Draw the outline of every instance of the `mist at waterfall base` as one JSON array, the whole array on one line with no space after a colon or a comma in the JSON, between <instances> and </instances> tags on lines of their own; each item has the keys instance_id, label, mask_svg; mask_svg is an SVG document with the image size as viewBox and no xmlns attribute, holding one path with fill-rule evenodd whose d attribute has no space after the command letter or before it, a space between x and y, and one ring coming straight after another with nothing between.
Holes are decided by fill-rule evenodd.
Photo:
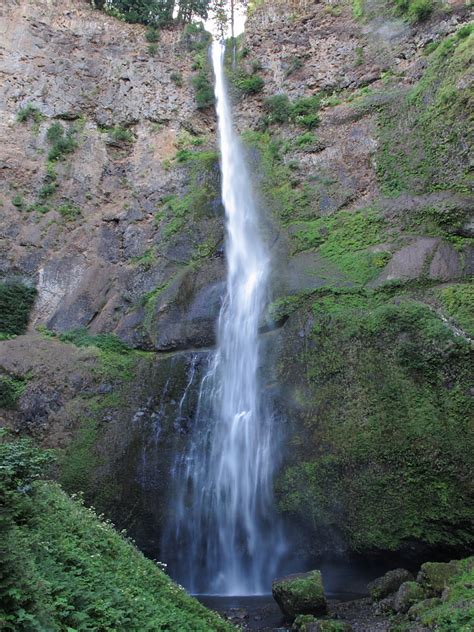
<instances>
[{"instance_id":1,"label":"mist at waterfall base","mask_svg":"<svg viewBox=\"0 0 474 632\"><path fill-rule=\"evenodd\" d=\"M170 574L193 594L252 595L268 593L286 551L285 537L273 503L273 478L279 455L278 438L271 409L261 396L262 386L259 379L260 343L259 326L266 301L270 261L259 232L257 209L240 142L234 132L224 73L224 45L214 42L212 51L221 158L222 198L226 213L226 253L228 266L226 292L217 325L217 349L211 354L200 386L197 407L186 451L176 455L173 473L174 487L169 523L164 536L163 552L168 558Z\"/></svg>"}]
</instances>

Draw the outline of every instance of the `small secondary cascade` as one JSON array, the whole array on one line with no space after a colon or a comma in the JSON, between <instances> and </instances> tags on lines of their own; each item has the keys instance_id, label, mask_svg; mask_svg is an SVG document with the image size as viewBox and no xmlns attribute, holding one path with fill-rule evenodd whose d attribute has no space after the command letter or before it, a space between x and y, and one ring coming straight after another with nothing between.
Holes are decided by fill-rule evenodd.
<instances>
[{"instance_id":1,"label":"small secondary cascade","mask_svg":"<svg viewBox=\"0 0 474 632\"><path fill-rule=\"evenodd\" d=\"M270 260L259 233L257 210L240 142L234 132L224 73L224 45L216 41L212 48L221 157L222 197L226 213L227 290L218 321L218 344L200 386L198 405L188 448L176 461L174 472L175 483L173 524L166 535L164 549L176 557L170 564L173 576L191 592L227 595L253 595L268 592L286 547L273 504L273 476L278 452L272 415L263 401L259 379L259 324L265 304Z\"/></svg>"}]
</instances>

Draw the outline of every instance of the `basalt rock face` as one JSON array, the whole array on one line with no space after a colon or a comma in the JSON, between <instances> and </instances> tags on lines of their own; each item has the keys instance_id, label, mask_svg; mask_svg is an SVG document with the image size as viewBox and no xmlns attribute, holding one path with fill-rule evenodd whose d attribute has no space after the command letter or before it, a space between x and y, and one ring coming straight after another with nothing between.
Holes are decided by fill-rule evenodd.
<instances>
[{"instance_id":1,"label":"basalt rock face","mask_svg":"<svg viewBox=\"0 0 474 632\"><path fill-rule=\"evenodd\" d=\"M434 551L465 552L474 536L471 528L470 475L466 466L474 441L468 417L473 402L468 377L472 353L473 321L465 316L472 308L472 213L474 208L468 146L473 133L469 118L473 37L469 11L460 4L436 8L428 19L417 23L395 16L390 3L362 3L356 11L347 3L280 2L276 0L262 3L249 20L241 50L240 73L258 75L265 81L261 94L239 97L237 119L244 135L274 233L275 299L270 312L282 328L272 334L279 390L278 407L289 425L284 464L275 486L280 508L292 525L294 551L318 557L359 552L376 555L390 550L414 559Z\"/></svg>"},{"instance_id":2,"label":"basalt rock face","mask_svg":"<svg viewBox=\"0 0 474 632\"><path fill-rule=\"evenodd\" d=\"M353 552L376 555L389 551L417 556L435 548L457 553L472 545L470 490L472 437L469 425L471 340L472 202L469 186L469 96L473 48L466 7L455 4L416 25L395 17L387 3L362 3L358 18L349 4L266 1L253 12L237 54L239 72L264 78L263 92L246 96L235 90L235 120L245 140L265 219L264 228L273 257L272 302L263 330L262 380L285 430L284 461L275 486L278 505L290 525L293 557L302 559ZM61 450L58 475L70 491L84 490L89 501L128 528L145 551L157 555L173 459L187 438L209 347L214 344L215 325L224 287L223 225L213 110L197 111L191 82L196 51L180 30L162 30L155 54L150 54L142 26L132 26L92 10L86 2L7 1L1 5L4 84L1 101L0 280L18 279L38 289L28 335L0 342L0 373L22 381L16 409L1 412L4 424ZM82 327L94 338L85 346L74 346L79 338L59 336ZM130 348L108 348L99 334L114 334ZM283 115L267 99L278 94L289 96ZM317 104L300 101L317 95Z\"/></svg>"},{"instance_id":3,"label":"basalt rock face","mask_svg":"<svg viewBox=\"0 0 474 632\"><path fill-rule=\"evenodd\" d=\"M194 398L194 385L185 404L181 402L191 366L205 365L206 352L195 354L185 350L212 346L225 274L219 168L214 136L215 118L212 109L197 111L192 81L194 57L205 54L208 43L205 34L195 33L190 39L182 29L162 31L156 50L149 49L143 26L127 24L92 9L88 1L5 1L1 6L2 74L0 130L1 200L0 227L0 283L14 280L38 289L27 335L0 342L0 377L19 389L13 393L14 404L1 411L1 424L59 450L58 477L69 492L84 490L86 499L134 534L141 547L152 555L157 554L169 473L175 452L187 435ZM117 335L129 348L104 349L95 334ZM89 343L76 347L76 337L59 339L59 335L80 329L88 329Z\"/></svg>"},{"instance_id":4,"label":"basalt rock face","mask_svg":"<svg viewBox=\"0 0 474 632\"><path fill-rule=\"evenodd\" d=\"M31 323L62 332L85 326L96 332L118 332L124 340L143 349L185 347L212 339L217 301L210 301L207 314L201 314L188 342L187 330L167 333L167 308L179 293L181 304L199 302L199 290L206 284L219 285L224 273L221 256L209 263L223 238L219 196L219 172L213 144L214 117L212 111L198 114L191 85L193 56L182 30L164 31L153 55L148 50L144 27L128 25L91 9L88 2L37 2L2 2L3 75L1 145L2 182L0 194L2 201L0 269L3 277L19 276L34 282L39 293ZM54 124L73 145L55 158L50 154L56 147L49 131ZM196 145L196 160L174 160L179 149L186 151ZM174 199L193 197L193 203L178 209ZM157 300L161 289L170 286L166 302ZM198 160L204 153L208 160Z\"/></svg>"}]
</instances>

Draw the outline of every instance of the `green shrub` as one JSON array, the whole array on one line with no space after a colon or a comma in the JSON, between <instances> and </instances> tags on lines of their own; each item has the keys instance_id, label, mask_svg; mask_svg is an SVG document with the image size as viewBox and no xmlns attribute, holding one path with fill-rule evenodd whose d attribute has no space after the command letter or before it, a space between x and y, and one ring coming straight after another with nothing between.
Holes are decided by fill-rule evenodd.
<instances>
[{"instance_id":1,"label":"green shrub","mask_svg":"<svg viewBox=\"0 0 474 632\"><path fill-rule=\"evenodd\" d=\"M134 137L133 133L129 130L121 126L114 126L109 132L109 141L117 143L126 143L128 144L134 142Z\"/></svg>"},{"instance_id":2,"label":"green shrub","mask_svg":"<svg viewBox=\"0 0 474 632\"><path fill-rule=\"evenodd\" d=\"M176 86L181 87L183 86L183 81L182 74L178 72L173 72L169 75L171 80Z\"/></svg>"},{"instance_id":3,"label":"green shrub","mask_svg":"<svg viewBox=\"0 0 474 632\"><path fill-rule=\"evenodd\" d=\"M206 109L214 104L214 90L207 73L204 69L200 69L199 74L192 79L192 84L194 88L196 101L198 109Z\"/></svg>"},{"instance_id":4,"label":"green shrub","mask_svg":"<svg viewBox=\"0 0 474 632\"><path fill-rule=\"evenodd\" d=\"M23 198L19 193L12 198L12 204L19 210L23 210L25 206L25 203Z\"/></svg>"},{"instance_id":5,"label":"green shrub","mask_svg":"<svg viewBox=\"0 0 474 632\"><path fill-rule=\"evenodd\" d=\"M33 306L36 294L36 289L27 286L19 282L0 282L0 332L4 334L13 335L19 335L25 333L27 326L30 312Z\"/></svg>"},{"instance_id":6,"label":"green shrub","mask_svg":"<svg viewBox=\"0 0 474 632\"><path fill-rule=\"evenodd\" d=\"M155 56L157 52L158 48L156 44L150 44L147 49L149 55L151 56Z\"/></svg>"},{"instance_id":7,"label":"green shrub","mask_svg":"<svg viewBox=\"0 0 474 632\"><path fill-rule=\"evenodd\" d=\"M160 36L159 32L155 27L151 26L146 30L145 35L145 39L150 43L155 43L159 42L160 38Z\"/></svg>"},{"instance_id":8,"label":"green shrub","mask_svg":"<svg viewBox=\"0 0 474 632\"><path fill-rule=\"evenodd\" d=\"M68 221L72 221L77 219L81 215L81 211L79 207L72 202L68 201L58 207L58 211L62 217Z\"/></svg>"},{"instance_id":9,"label":"green shrub","mask_svg":"<svg viewBox=\"0 0 474 632\"><path fill-rule=\"evenodd\" d=\"M7 375L0 375L0 408L11 409L16 408L17 403L26 386L25 380L15 378Z\"/></svg>"},{"instance_id":10,"label":"green shrub","mask_svg":"<svg viewBox=\"0 0 474 632\"><path fill-rule=\"evenodd\" d=\"M269 122L280 123L284 123L288 122L291 112L291 104L287 94L278 94L267 98L264 102L264 106L267 112L268 112Z\"/></svg>"},{"instance_id":11,"label":"green shrub","mask_svg":"<svg viewBox=\"0 0 474 632\"><path fill-rule=\"evenodd\" d=\"M25 122L31 119L37 123L41 123L42 116L39 110L30 103L19 110L17 114L17 122Z\"/></svg>"},{"instance_id":12,"label":"green shrub","mask_svg":"<svg viewBox=\"0 0 474 632\"><path fill-rule=\"evenodd\" d=\"M259 93L263 90L264 84L264 80L257 75L239 74L234 80L234 84L243 94L250 95L254 95Z\"/></svg>"},{"instance_id":13,"label":"green shrub","mask_svg":"<svg viewBox=\"0 0 474 632\"><path fill-rule=\"evenodd\" d=\"M65 155L73 152L77 146L77 144L74 138L74 134L73 130L70 130L66 133L61 123L55 121L49 128L46 136L47 140L51 146L51 148L48 154L48 160L52 162L59 160Z\"/></svg>"},{"instance_id":14,"label":"green shrub","mask_svg":"<svg viewBox=\"0 0 474 632\"><path fill-rule=\"evenodd\" d=\"M395 0L396 13L404 17L413 22L419 22L428 18L434 10L434 0Z\"/></svg>"}]
</instances>

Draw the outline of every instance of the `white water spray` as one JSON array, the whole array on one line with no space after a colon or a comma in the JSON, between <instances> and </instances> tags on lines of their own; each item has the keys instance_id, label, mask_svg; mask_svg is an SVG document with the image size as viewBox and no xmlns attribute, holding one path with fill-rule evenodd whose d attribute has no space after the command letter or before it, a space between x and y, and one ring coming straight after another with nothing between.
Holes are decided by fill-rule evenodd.
<instances>
[{"instance_id":1,"label":"white water spray","mask_svg":"<svg viewBox=\"0 0 474 632\"><path fill-rule=\"evenodd\" d=\"M231 595L247 595L268 592L285 547L273 506L273 476L276 458L275 430L272 426L272 416L264 405L259 382L259 325L264 307L269 269L269 258L259 233L258 218L250 181L239 140L234 132L224 73L224 45L215 42L212 49L221 156L222 198L226 213L227 292L218 320L218 346L200 388L199 403L190 445L185 455L178 458L175 469L176 491L175 527L171 541L168 535L166 546L175 548L177 560L173 575L192 592Z\"/></svg>"}]
</instances>

